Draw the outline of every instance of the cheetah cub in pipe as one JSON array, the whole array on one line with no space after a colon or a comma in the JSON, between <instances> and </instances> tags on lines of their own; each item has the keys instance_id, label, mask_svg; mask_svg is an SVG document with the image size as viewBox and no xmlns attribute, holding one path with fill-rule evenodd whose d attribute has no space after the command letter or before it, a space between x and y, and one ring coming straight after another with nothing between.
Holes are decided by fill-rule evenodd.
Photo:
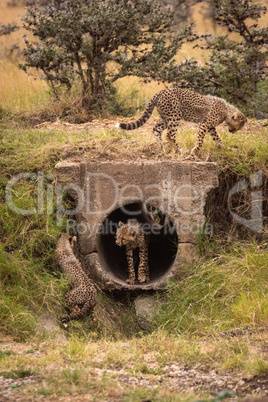
<instances>
[{"instance_id":1,"label":"cheetah cub in pipe","mask_svg":"<svg viewBox=\"0 0 268 402\"><path fill-rule=\"evenodd\" d=\"M96 304L97 294L95 287L84 271L80 262L76 257L74 253L74 244L76 240L76 237L72 237L67 234L62 234L58 242L56 249L56 262L72 283L72 289L65 294L65 298L66 304L70 311L70 314L62 317L61 321L66 328L67 324L70 320L77 320L91 314Z\"/></svg>"},{"instance_id":2,"label":"cheetah cub in pipe","mask_svg":"<svg viewBox=\"0 0 268 402\"><path fill-rule=\"evenodd\" d=\"M196 92L186 89L171 87L161 91L154 96L148 104L141 118L134 122L130 123L117 123L116 127L126 130L133 130L143 125L150 117L153 111L154 107L156 107L161 118L154 127L153 132L157 140L161 142L161 135L164 129L167 129L167 140L176 151L180 150L175 138L180 119L200 124L199 125L196 145L191 151L191 156L196 156L202 146L205 134L208 132L217 146L222 146L221 141L216 131L216 126L226 121L230 132L233 133L242 128L247 120L243 113L223 99L214 96L206 95L202 95Z\"/></svg>"},{"instance_id":3,"label":"cheetah cub in pipe","mask_svg":"<svg viewBox=\"0 0 268 402\"><path fill-rule=\"evenodd\" d=\"M140 258L138 269L138 281L141 283L149 282L148 250L149 238L145 234L140 223L137 220L133 219L124 224L120 221L118 224L118 228L116 232L116 244L120 246L126 246L126 254L128 265L128 279L125 281L133 286L135 282L135 273L133 257L133 250L137 248L139 249L139 260Z\"/></svg>"}]
</instances>

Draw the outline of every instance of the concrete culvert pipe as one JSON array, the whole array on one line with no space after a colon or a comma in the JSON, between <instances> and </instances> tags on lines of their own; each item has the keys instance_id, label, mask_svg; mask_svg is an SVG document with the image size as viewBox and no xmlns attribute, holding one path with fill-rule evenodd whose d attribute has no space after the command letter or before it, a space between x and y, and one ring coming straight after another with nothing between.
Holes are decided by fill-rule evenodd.
<instances>
[{"instance_id":1,"label":"concrete culvert pipe","mask_svg":"<svg viewBox=\"0 0 268 402\"><path fill-rule=\"evenodd\" d=\"M187 269L187 264L192 262L195 257L195 246L198 236L203 230L205 222L204 208L208 192L218 185L218 169L217 164L209 162L199 162L172 160L111 161L61 161L56 166L56 172L58 187L63 192L74 192L78 201L75 216L77 233L78 255L85 271L92 280L102 289L108 291L133 289L142 291L164 289L169 279L180 280L181 276ZM149 260L150 282L145 284L137 282L133 285L127 283L128 271L125 248L117 245L115 241L115 235L119 220L125 223L130 219L135 218L143 224L145 218L141 206L152 204L169 217L165 219L165 223L159 223L160 230L154 231L150 237L149 249ZM110 225L114 226L114 230L110 233L100 229ZM59 202L58 217L61 218L62 208ZM66 229L69 234L70 225ZM121 209L127 203L127 208ZM139 264L136 260L136 269ZM160 215L157 222L161 221ZM173 222L166 223L169 219ZM138 213L133 216L132 212Z\"/></svg>"},{"instance_id":2,"label":"concrete culvert pipe","mask_svg":"<svg viewBox=\"0 0 268 402\"><path fill-rule=\"evenodd\" d=\"M115 210L104 220L97 244L99 257L103 270L117 282L125 284L128 277L128 266L126 256L126 249L117 245L115 241L116 237L116 232L119 221L125 223L130 219L135 219L142 224L146 224L146 230L150 231L148 251L149 261L150 283L142 284L136 282L134 286L143 287L148 287L162 280L165 275L169 272L176 258L178 241L178 237L172 222L167 222L163 225L156 224L146 216L142 204L137 203L133 203L121 208ZM134 252L134 262L136 274L139 262L139 252L137 248Z\"/></svg>"}]
</instances>

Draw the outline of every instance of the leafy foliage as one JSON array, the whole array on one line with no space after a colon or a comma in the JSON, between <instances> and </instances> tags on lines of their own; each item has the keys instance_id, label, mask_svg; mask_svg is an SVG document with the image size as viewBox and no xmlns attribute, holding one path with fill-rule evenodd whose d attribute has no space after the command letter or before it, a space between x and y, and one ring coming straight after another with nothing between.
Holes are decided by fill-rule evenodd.
<instances>
[{"instance_id":1,"label":"leafy foliage","mask_svg":"<svg viewBox=\"0 0 268 402\"><path fill-rule=\"evenodd\" d=\"M267 13L267 8L260 4L256 4L251 0L213 0L212 4L215 10L215 21L221 26L226 27L229 33L236 34L236 39L232 39L227 35L221 35L217 37L204 36L205 45L202 47L211 51L208 63L201 70L204 75L202 78L202 89L208 93L221 96L234 103L252 115L263 117L267 116L267 105L260 103L256 106L252 100L252 98L257 100L256 94L262 90L260 84L266 80L268 75L267 68L268 52L267 48L268 40L268 28L262 28L259 24L259 19ZM197 78L196 82L197 86L201 86Z\"/></svg>"},{"instance_id":2,"label":"leafy foliage","mask_svg":"<svg viewBox=\"0 0 268 402\"><path fill-rule=\"evenodd\" d=\"M46 3L42 2L29 8L25 20L25 28L40 40L34 44L25 37L26 47L24 51L25 63L21 67L25 70L33 67L42 70L58 98L61 84L71 90L78 78L81 84L82 103L87 109L102 108L108 95L116 99L113 83L120 78L127 76L137 76L147 81L153 80L187 86L201 92L223 97L249 114L259 117L266 117L267 102L265 94L266 90L264 83L267 77L267 58L268 28L259 27L259 19L267 13L266 7L260 4L254 4L252 0L210 0L215 22L235 35L235 39L228 34L215 37L208 35L197 36L193 31L193 24L189 24L178 30L174 31L175 15L170 6L166 7L157 0L139 0L134 4L128 0L119 0L115 2L86 0L64 1L51 0ZM191 57L179 63L175 58L183 43L192 41L201 39L196 46L209 51L208 62L203 66Z\"/></svg>"},{"instance_id":3,"label":"leafy foliage","mask_svg":"<svg viewBox=\"0 0 268 402\"><path fill-rule=\"evenodd\" d=\"M251 0L213 0L209 3L214 11L214 19L216 23L225 28L232 36L228 34L216 36L208 35L200 35L200 41L194 46L209 51L208 61L203 66L191 57L180 63L172 60L168 69L163 69L159 76L157 71L152 73L153 78L169 82L177 83L181 86L186 86L201 92L222 97L228 101L235 104L250 115L262 118L267 116L268 107L266 94L267 90L266 82L268 75L267 65L268 57L268 27L264 28L259 25L259 19L267 14L267 9L264 5L256 4Z\"/></svg>"},{"instance_id":4,"label":"leafy foliage","mask_svg":"<svg viewBox=\"0 0 268 402\"><path fill-rule=\"evenodd\" d=\"M177 33L172 32L173 18L173 13L156 0L138 0L134 3L127 0L119 0L115 2L86 0L65 1L59 4L57 0L51 0L47 6L29 8L25 20L25 28L38 38L38 42L34 43L25 38L26 47L24 53L26 63L20 67L26 70L32 67L42 70L57 96L59 95L58 86L63 85L70 89L77 77L81 81L84 103L89 107L101 101L110 92L114 82L118 79L125 76L134 75L147 79L160 77L163 71L170 68L170 64L180 48L183 42L193 40L194 36L192 32L193 26L189 25Z\"/></svg>"}]
</instances>

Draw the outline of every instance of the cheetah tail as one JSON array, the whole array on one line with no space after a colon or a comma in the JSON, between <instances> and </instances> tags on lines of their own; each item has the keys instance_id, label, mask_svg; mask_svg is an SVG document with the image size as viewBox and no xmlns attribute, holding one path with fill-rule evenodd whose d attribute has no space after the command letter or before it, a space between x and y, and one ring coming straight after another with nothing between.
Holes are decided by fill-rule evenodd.
<instances>
[{"instance_id":1,"label":"cheetah tail","mask_svg":"<svg viewBox=\"0 0 268 402\"><path fill-rule=\"evenodd\" d=\"M83 318L87 316L91 316L93 312L94 308L96 304L96 301L91 300L87 300L82 307L79 312L71 312L69 316L68 315L69 320L78 320Z\"/></svg>"},{"instance_id":2,"label":"cheetah tail","mask_svg":"<svg viewBox=\"0 0 268 402\"><path fill-rule=\"evenodd\" d=\"M133 130L138 128L145 124L145 123L150 117L156 104L158 94L154 96L148 104L141 118L134 122L128 123L118 123L117 122L116 127L119 128L126 130Z\"/></svg>"}]
</instances>

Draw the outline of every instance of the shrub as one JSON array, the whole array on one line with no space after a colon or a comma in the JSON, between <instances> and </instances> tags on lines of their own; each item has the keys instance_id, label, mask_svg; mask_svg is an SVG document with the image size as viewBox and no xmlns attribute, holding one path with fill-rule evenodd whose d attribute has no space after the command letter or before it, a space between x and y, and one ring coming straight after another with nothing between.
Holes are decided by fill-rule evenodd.
<instances>
[{"instance_id":1,"label":"shrub","mask_svg":"<svg viewBox=\"0 0 268 402\"><path fill-rule=\"evenodd\" d=\"M56 0L52 0L45 6L33 6L28 9L25 19L25 28L33 34L39 40L35 43L31 42L25 37L26 46L24 51L25 63L20 67L26 70L33 67L41 70L51 85L55 95L59 97L59 87L62 85L70 89L78 77L82 85L82 97L85 105L89 108L103 105L103 101L111 91L114 82L121 77L134 75L147 79L161 77L161 71L168 69L183 42L193 40L192 23L176 33L172 31L173 19L173 12L156 0L138 0L134 3L128 0L120 0L113 2L106 0L102 1L84 0L64 1L60 3Z\"/></svg>"},{"instance_id":2,"label":"shrub","mask_svg":"<svg viewBox=\"0 0 268 402\"><path fill-rule=\"evenodd\" d=\"M268 28L263 28L259 25L259 21L267 12L267 8L261 4L256 4L251 0L213 0L212 5L215 10L215 21L221 26L225 27L229 33L236 34L236 39L231 39L227 34L215 37L205 36L204 39L205 43L204 48L211 50L208 63L202 70L204 74L200 83L196 82L198 86L202 87L202 90L208 93L221 96L240 107L247 113L261 117L267 116L267 105L261 105L259 102L260 110L256 110L254 104L260 96L258 94L267 78L268 74L267 69L268 52L267 48L268 36Z\"/></svg>"}]
</instances>

